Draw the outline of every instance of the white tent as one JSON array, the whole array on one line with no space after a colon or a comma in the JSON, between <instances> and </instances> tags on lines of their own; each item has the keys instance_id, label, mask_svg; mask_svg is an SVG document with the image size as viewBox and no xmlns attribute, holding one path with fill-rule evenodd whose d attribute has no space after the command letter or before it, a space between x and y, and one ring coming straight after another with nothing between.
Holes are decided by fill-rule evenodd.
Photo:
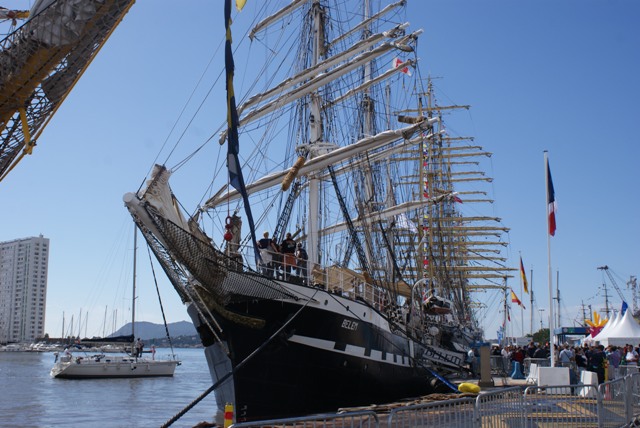
<instances>
[{"instance_id":1,"label":"white tent","mask_svg":"<svg viewBox=\"0 0 640 428\"><path fill-rule=\"evenodd\" d=\"M589 341L587 343L591 342L592 343L596 341L603 342L601 341L608 337L609 332L613 330L620 320L621 316L620 318L616 312L608 321L599 333L594 337L589 336Z\"/></svg>"},{"instance_id":2,"label":"white tent","mask_svg":"<svg viewBox=\"0 0 640 428\"><path fill-rule=\"evenodd\" d=\"M633 344L634 346L640 343L640 324L632 317L631 310L627 310L624 315L620 318L618 322L609 329L605 337L600 338L601 334L596 336L595 340L606 346L611 345L622 346L626 344Z\"/></svg>"}]
</instances>

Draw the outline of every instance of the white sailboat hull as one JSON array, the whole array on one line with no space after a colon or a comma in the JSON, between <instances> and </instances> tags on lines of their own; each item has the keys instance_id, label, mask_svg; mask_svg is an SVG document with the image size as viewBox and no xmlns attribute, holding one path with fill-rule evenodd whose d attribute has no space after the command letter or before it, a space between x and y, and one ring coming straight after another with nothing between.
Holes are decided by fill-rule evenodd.
<instances>
[{"instance_id":1,"label":"white sailboat hull","mask_svg":"<svg viewBox=\"0 0 640 428\"><path fill-rule=\"evenodd\" d=\"M143 358L138 358L118 356L93 356L91 357L63 357L55 363L50 373L53 378L70 379L126 378L153 377L173 377L176 366L181 363L176 360L154 360Z\"/></svg>"}]
</instances>

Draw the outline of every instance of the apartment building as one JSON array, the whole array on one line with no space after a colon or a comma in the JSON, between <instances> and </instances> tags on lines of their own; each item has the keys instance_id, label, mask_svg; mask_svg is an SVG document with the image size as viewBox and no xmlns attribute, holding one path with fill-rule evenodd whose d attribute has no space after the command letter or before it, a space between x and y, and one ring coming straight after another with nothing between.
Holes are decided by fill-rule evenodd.
<instances>
[{"instance_id":1,"label":"apartment building","mask_svg":"<svg viewBox=\"0 0 640 428\"><path fill-rule=\"evenodd\" d=\"M0 343L23 342L30 342L44 335L48 267L49 247L49 239L41 236L0 242Z\"/></svg>"}]
</instances>

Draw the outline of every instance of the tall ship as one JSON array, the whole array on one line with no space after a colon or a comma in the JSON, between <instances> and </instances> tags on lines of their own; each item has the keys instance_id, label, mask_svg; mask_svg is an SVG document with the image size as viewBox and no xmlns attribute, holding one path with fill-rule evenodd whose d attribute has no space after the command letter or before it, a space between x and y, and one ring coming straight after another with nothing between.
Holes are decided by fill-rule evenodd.
<instances>
[{"instance_id":1,"label":"tall ship","mask_svg":"<svg viewBox=\"0 0 640 428\"><path fill-rule=\"evenodd\" d=\"M499 251L504 245L500 220L483 214L478 207L491 202L482 186L490 181L480 170L480 160L490 155L468 138L449 133L442 117L464 106L439 106L430 79L419 72L417 46L422 31L412 29L406 19L406 0L374 9L372 1L295 0L248 3L232 22L256 22L237 47L230 44L232 27L227 28L226 75L228 110L213 144L227 164L206 177L183 163L156 165L140 190L124 195L125 205L183 302L201 337L220 413L228 402L234 405L236 422L333 411L341 407L382 403L451 389L447 377L465 372L465 358L471 344L482 339L472 291L508 274ZM252 66L241 69L246 94L235 93L233 85L234 52L249 51ZM203 180L203 197L188 212L173 191L181 185L191 200L198 184L193 177ZM229 1L225 4L226 24L231 24ZM188 162L205 151L197 147ZM248 76L253 73L256 81L249 85Z\"/></svg>"}]
</instances>

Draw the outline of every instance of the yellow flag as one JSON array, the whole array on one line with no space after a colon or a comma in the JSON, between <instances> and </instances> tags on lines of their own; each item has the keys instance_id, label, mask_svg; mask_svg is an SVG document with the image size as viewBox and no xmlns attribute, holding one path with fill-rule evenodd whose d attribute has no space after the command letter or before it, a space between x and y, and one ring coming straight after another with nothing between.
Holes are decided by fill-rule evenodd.
<instances>
[{"instance_id":1,"label":"yellow flag","mask_svg":"<svg viewBox=\"0 0 640 428\"><path fill-rule=\"evenodd\" d=\"M245 5L246 4L246 0L236 0L236 7L238 11L241 11Z\"/></svg>"}]
</instances>

